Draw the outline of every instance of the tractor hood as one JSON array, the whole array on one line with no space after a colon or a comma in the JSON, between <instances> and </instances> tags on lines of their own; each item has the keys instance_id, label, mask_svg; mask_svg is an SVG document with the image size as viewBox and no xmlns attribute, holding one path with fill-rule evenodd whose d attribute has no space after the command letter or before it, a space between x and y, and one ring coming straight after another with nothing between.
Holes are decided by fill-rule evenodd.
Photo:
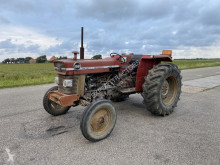
<instances>
[{"instance_id":1,"label":"tractor hood","mask_svg":"<svg viewBox=\"0 0 220 165\"><path fill-rule=\"evenodd\" d=\"M109 72L114 68L120 68L121 65L120 60L116 60L116 58L104 58L106 59L93 60L89 59L77 60L73 60L69 59L65 60L59 60L54 62L55 72L59 74L66 75L74 75L85 74L98 73Z\"/></svg>"}]
</instances>

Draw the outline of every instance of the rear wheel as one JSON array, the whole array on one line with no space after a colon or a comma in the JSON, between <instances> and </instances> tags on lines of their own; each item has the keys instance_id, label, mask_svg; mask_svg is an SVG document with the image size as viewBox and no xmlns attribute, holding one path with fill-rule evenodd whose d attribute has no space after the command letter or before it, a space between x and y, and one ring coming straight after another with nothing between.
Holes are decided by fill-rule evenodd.
<instances>
[{"instance_id":1,"label":"rear wheel","mask_svg":"<svg viewBox=\"0 0 220 165\"><path fill-rule=\"evenodd\" d=\"M99 141L108 137L114 128L116 122L117 116L115 109L109 100L99 100L93 103L92 103L84 110L83 117L82 117L80 125L81 131L83 135L87 140L92 141L94 142Z\"/></svg>"},{"instance_id":2,"label":"rear wheel","mask_svg":"<svg viewBox=\"0 0 220 165\"><path fill-rule=\"evenodd\" d=\"M180 96L181 90L181 78L180 71L176 65L171 63L164 63L156 66L151 70L150 70L148 75L145 79L145 83L143 85L143 91L142 95L144 98L144 103L146 106L147 110L156 115L161 115L163 116L168 115L173 112L173 110L176 106Z\"/></svg>"},{"instance_id":3,"label":"rear wheel","mask_svg":"<svg viewBox=\"0 0 220 165\"><path fill-rule=\"evenodd\" d=\"M67 112L70 108L70 106L66 107L62 107L62 106L52 101L48 98L48 92L58 90L58 88L59 87L55 86L51 88L45 93L43 100L43 105L45 110L50 114L54 116L62 115L63 114L67 113Z\"/></svg>"}]
</instances>

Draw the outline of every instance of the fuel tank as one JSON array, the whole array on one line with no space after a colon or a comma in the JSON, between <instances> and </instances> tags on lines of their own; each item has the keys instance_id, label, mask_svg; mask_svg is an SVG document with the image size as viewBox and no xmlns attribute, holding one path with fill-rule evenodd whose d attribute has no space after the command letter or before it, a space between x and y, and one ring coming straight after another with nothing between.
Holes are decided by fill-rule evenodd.
<instances>
[{"instance_id":1,"label":"fuel tank","mask_svg":"<svg viewBox=\"0 0 220 165\"><path fill-rule=\"evenodd\" d=\"M129 61L130 61L133 55L114 55L113 57L109 57L102 59L79 59L75 60L71 59L63 60L59 60L54 62L54 67L55 71L57 74L68 75L77 75L86 74L99 73L110 72L113 70L117 69L120 71L124 69L128 64L129 66Z\"/></svg>"}]
</instances>

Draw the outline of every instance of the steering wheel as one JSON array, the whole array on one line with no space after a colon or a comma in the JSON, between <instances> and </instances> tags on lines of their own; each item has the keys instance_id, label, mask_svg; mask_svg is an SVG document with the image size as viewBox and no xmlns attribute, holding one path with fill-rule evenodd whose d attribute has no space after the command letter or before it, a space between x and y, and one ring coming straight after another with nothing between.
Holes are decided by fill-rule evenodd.
<instances>
[{"instance_id":1,"label":"steering wheel","mask_svg":"<svg viewBox=\"0 0 220 165\"><path fill-rule=\"evenodd\" d=\"M114 55L118 55L118 53L110 53L110 57L113 57Z\"/></svg>"},{"instance_id":2,"label":"steering wheel","mask_svg":"<svg viewBox=\"0 0 220 165\"><path fill-rule=\"evenodd\" d=\"M120 63L125 63L126 62L125 58L121 55L120 55L117 53L110 53L110 57L114 57L112 56L117 55L120 57L115 59L119 60L121 58L122 59Z\"/></svg>"}]
</instances>

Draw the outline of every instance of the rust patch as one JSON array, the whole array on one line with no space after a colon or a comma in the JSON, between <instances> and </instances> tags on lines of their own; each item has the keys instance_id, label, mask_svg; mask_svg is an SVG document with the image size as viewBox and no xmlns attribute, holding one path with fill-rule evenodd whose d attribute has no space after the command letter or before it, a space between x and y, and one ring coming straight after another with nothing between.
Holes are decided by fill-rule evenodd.
<instances>
[{"instance_id":1,"label":"rust patch","mask_svg":"<svg viewBox=\"0 0 220 165\"><path fill-rule=\"evenodd\" d=\"M79 100L79 95L76 94L70 95L63 94L59 92L56 90L57 91L52 91L48 92L48 98L52 101L64 107L73 105L73 102Z\"/></svg>"}]
</instances>

